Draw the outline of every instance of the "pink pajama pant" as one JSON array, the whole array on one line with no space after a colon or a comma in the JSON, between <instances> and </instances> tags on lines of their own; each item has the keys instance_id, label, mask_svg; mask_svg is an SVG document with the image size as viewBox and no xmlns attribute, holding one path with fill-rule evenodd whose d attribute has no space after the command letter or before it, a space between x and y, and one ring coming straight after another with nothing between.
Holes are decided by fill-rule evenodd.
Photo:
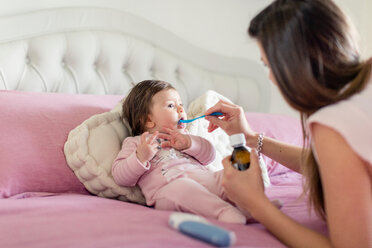
<instances>
[{"instance_id":1,"label":"pink pajama pant","mask_svg":"<svg viewBox=\"0 0 372 248\"><path fill-rule=\"evenodd\" d=\"M214 218L224 222L237 223L246 224L247 219L239 209L234 206L228 201L222 186L221 182L223 174L223 170L212 173L211 171L195 170L193 171L188 171L181 177L174 179L166 185L158 190L158 191L155 195L155 208L162 210L173 210L191 213L209 218Z\"/></svg>"}]
</instances>

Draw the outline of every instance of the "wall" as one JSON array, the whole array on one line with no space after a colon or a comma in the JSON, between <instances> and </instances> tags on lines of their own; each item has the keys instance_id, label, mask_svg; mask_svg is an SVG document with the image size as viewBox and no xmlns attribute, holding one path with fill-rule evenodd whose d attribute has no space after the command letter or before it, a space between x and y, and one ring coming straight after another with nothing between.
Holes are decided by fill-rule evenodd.
<instances>
[{"instance_id":1,"label":"wall","mask_svg":"<svg viewBox=\"0 0 372 248\"><path fill-rule=\"evenodd\" d=\"M370 14L372 10L372 1L370 0L365 0L366 3L364 7L364 13L365 11L364 18L364 29L363 29L366 33L366 41L365 41L367 45L366 46L368 47L367 51L367 55L370 56L372 56L372 30L371 26L372 20L372 15Z\"/></svg>"},{"instance_id":2,"label":"wall","mask_svg":"<svg viewBox=\"0 0 372 248\"><path fill-rule=\"evenodd\" d=\"M348 0L336 0L336 2L350 18L352 22L355 26L359 34L360 38L360 47L363 57L366 58L372 56L372 30L371 26L372 20L372 15L369 14L372 10L372 0L356 0L352 1Z\"/></svg>"},{"instance_id":3,"label":"wall","mask_svg":"<svg viewBox=\"0 0 372 248\"><path fill-rule=\"evenodd\" d=\"M0 0L1 6L0 15L7 15L34 9L39 9L66 6L95 6L106 7L123 10L145 18L156 23L197 46L224 55L229 56L251 58L261 63L256 45L247 35L246 30L250 20L258 11L272 1L270 0L158 0L56 0ZM372 0L334 0L340 5L356 24L357 29L362 35L361 45L364 57L372 56L372 29L368 27L372 21L372 17L368 14L372 9ZM274 85L271 92L272 100L271 112L298 116L297 114L289 108L280 95L280 94Z\"/></svg>"}]
</instances>

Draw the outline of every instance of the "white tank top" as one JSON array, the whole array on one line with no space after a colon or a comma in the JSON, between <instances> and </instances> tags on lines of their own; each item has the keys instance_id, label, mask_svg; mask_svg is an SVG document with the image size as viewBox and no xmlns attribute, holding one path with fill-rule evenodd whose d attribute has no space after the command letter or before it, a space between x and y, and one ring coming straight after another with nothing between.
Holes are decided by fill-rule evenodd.
<instances>
[{"instance_id":1,"label":"white tank top","mask_svg":"<svg viewBox=\"0 0 372 248\"><path fill-rule=\"evenodd\" d=\"M362 159L366 161L372 166L372 76L365 89L357 94L354 95L347 99L331 105L322 108L309 117L307 123L309 127L313 123L319 123L327 126L335 130L342 135L349 145Z\"/></svg>"}]
</instances>

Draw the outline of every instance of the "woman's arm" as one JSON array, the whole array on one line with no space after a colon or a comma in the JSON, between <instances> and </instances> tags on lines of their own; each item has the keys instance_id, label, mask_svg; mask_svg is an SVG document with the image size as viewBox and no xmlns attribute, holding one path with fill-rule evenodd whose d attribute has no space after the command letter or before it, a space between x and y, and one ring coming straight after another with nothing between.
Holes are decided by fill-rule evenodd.
<instances>
[{"instance_id":1,"label":"woman's arm","mask_svg":"<svg viewBox=\"0 0 372 248\"><path fill-rule=\"evenodd\" d=\"M222 128L228 135L239 133L244 133L246 138L247 145L253 149L257 147L258 133L254 132L249 125L246 119L243 108L237 105L221 100L217 104L206 111L205 114L208 115L213 112L221 112L225 115L221 118L213 116L208 116L204 119L210 121L208 131L211 132L218 128ZM300 167L302 151L302 148L294 145L287 144L271 138L265 137L263 142L262 153L292 170L300 173Z\"/></svg>"},{"instance_id":2,"label":"woman's arm","mask_svg":"<svg viewBox=\"0 0 372 248\"><path fill-rule=\"evenodd\" d=\"M233 169L228 158L223 161L225 169L223 184L229 198L245 210L249 211L254 218L260 222L287 246L296 247L372 247L372 186L371 177L368 171L368 164L356 155L340 134L329 128L318 124L313 124L312 128L313 140L318 159L325 200L327 221L330 239L296 222L277 209L265 196L256 155L252 152L252 161L250 169L243 172L239 172Z\"/></svg>"},{"instance_id":3,"label":"woman's arm","mask_svg":"<svg viewBox=\"0 0 372 248\"><path fill-rule=\"evenodd\" d=\"M330 236L332 243L335 247L372 247L372 187L371 176L368 169L371 165L361 159L350 147L342 136L334 130L321 124L314 123L311 127L314 147L319 161L319 168L324 191L327 220L330 232Z\"/></svg>"},{"instance_id":4,"label":"woman's arm","mask_svg":"<svg viewBox=\"0 0 372 248\"><path fill-rule=\"evenodd\" d=\"M258 162L257 156L253 151L251 158L251 165L248 170L241 172L233 168L230 161L230 157L225 158L223 162L225 173L224 171L223 185L228 197L240 207L249 212L255 219L261 223L279 239L283 243L290 247L330 247L330 242L326 237L296 222L280 211L277 207L272 204L265 194L261 176L261 171Z\"/></svg>"},{"instance_id":5,"label":"woman's arm","mask_svg":"<svg viewBox=\"0 0 372 248\"><path fill-rule=\"evenodd\" d=\"M302 157L302 147L297 146L288 144L269 137L265 136L263 142L261 153L269 157L275 161L279 163L296 172L301 173L300 168L301 161ZM254 138L251 138L251 144L246 145L254 149L257 147L258 134L254 134Z\"/></svg>"},{"instance_id":6,"label":"woman's arm","mask_svg":"<svg viewBox=\"0 0 372 248\"><path fill-rule=\"evenodd\" d=\"M265 197L265 201L257 203L257 207L253 209L252 216L262 224L272 233L283 243L290 247L299 247L303 248L307 247L311 248L315 247L319 248L324 247L332 247L329 239L323 235L312 230L306 227L295 221L286 215L275 206Z\"/></svg>"}]
</instances>

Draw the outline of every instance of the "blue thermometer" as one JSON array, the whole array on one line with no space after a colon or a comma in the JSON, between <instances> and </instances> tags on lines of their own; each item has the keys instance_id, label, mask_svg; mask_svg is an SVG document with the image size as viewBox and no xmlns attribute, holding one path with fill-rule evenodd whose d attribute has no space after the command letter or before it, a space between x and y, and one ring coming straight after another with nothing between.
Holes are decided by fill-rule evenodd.
<instances>
[{"instance_id":1,"label":"blue thermometer","mask_svg":"<svg viewBox=\"0 0 372 248\"><path fill-rule=\"evenodd\" d=\"M227 230L212 224L203 218L199 216L191 214L175 212L170 215L169 220L169 225L182 233L192 237L203 241L218 247L227 247L233 245L236 241L236 236L234 232Z\"/></svg>"}]
</instances>

